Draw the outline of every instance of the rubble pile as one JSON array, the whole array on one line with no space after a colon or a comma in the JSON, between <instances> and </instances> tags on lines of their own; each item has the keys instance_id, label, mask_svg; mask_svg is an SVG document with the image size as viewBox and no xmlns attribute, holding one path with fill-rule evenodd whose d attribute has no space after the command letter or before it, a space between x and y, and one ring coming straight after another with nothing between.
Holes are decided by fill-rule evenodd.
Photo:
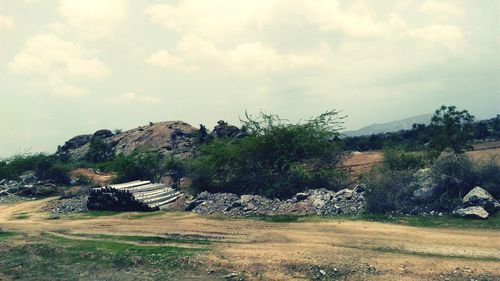
<instances>
[{"instance_id":1,"label":"rubble pile","mask_svg":"<svg viewBox=\"0 0 500 281\"><path fill-rule=\"evenodd\" d=\"M358 186L352 190L348 189L344 189L337 192L325 189L316 189L296 194L293 198L285 200L276 199L270 199L257 195L243 195L239 196L231 193L214 193L202 192L186 204L185 210L198 213L211 214L225 214L235 216L283 215L310 215L314 214L321 215L354 214L360 213L364 206L364 192L365 190L363 186Z\"/></svg>"}]
</instances>

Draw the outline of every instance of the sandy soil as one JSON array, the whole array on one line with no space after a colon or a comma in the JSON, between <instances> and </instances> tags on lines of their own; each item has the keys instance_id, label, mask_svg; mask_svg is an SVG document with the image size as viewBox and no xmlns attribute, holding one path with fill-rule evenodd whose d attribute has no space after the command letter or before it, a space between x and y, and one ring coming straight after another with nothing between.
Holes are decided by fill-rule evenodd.
<instances>
[{"instance_id":1,"label":"sandy soil","mask_svg":"<svg viewBox=\"0 0 500 281\"><path fill-rule=\"evenodd\" d=\"M68 233L88 233L154 235L178 234L183 235L195 235L221 241L212 245L212 250L197 257L199 263L207 269L222 269L243 273L251 280L303 280L311 270L322 269L327 275L344 280L445 280L465 280L485 274L500 279L500 230L471 230L432 228L420 228L380 223L357 221L326 221L287 223L277 223L240 219L223 219L216 217L201 216L193 213L167 213L136 219L130 219L130 213L90 219L69 219L47 220L47 214L41 211L44 205L55 198L43 200L17 203L13 205L0 205L0 227L34 234L44 231L59 231L64 230ZM18 213L27 213L29 218L21 219L15 218Z\"/></svg>"}]
</instances>

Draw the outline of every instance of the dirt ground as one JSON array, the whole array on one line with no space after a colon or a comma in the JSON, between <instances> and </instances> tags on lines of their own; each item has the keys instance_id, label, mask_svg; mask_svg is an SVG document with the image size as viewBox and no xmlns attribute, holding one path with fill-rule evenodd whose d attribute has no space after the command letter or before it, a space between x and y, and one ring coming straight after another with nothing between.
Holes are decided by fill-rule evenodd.
<instances>
[{"instance_id":1,"label":"dirt ground","mask_svg":"<svg viewBox=\"0 0 500 281\"><path fill-rule=\"evenodd\" d=\"M500 280L500 230L471 230L440 228L421 228L382 223L342 220L322 220L306 222L283 223L267 222L248 219L233 219L182 212L170 212L144 216L140 219L131 219L130 213L87 219L66 219L50 220L41 209L55 197L42 200L18 203L13 205L0 205L0 228L32 234L50 231L70 234L83 233L90 234L177 235L193 235L219 241L211 245L211 250L196 257L196 261L206 271L223 269L229 272L238 272L249 280L298 280L311 279L311 271L317 271L318 280L472 280ZM18 213L26 213L23 219L15 219Z\"/></svg>"}]
</instances>

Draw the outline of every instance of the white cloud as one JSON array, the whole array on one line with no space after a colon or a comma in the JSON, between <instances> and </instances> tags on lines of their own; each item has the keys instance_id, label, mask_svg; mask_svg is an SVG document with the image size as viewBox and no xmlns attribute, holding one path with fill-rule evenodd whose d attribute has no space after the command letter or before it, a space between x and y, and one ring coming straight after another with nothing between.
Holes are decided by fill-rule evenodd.
<instances>
[{"instance_id":1,"label":"white cloud","mask_svg":"<svg viewBox=\"0 0 500 281\"><path fill-rule=\"evenodd\" d=\"M463 15L463 9L459 5L459 4L455 2L441 1L430 0L425 2L421 5L420 10L424 13L431 16L437 20L443 21L448 19L453 18L459 17Z\"/></svg>"},{"instance_id":2,"label":"white cloud","mask_svg":"<svg viewBox=\"0 0 500 281\"><path fill-rule=\"evenodd\" d=\"M176 55L172 55L168 51L164 50L154 53L146 59L147 63L158 66L182 71L200 69L207 71L219 71L238 74L246 76L251 75L259 75L277 73L293 70L321 67L325 65L323 58L330 50L325 44L319 48L302 53L281 53L276 49L261 42L247 42L239 44L233 48L223 49L217 48L213 42L204 39L193 35L188 35L180 40L177 45L177 51Z\"/></svg>"},{"instance_id":3,"label":"white cloud","mask_svg":"<svg viewBox=\"0 0 500 281\"><path fill-rule=\"evenodd\" d=\"M109 70L103 62L95 58L92 58L93 53L89 50L79 45L69 41L64 40L53 34L39 34L27 40L21 52L15 56L9 64L9 68L16 73L30 73L58 75L79 77L98 78L103 78L109 74Z\"/></svg>"},{"instance_id":4,"label":"white cloud","mask_svg":"<svg viewBox=\"0 0 500 281\"><path fill-rule=\"evenodd\" d=\"M125 20L127 16L127 2L123 0L87 0L83 1L79 0L62 0L59 7L59 10L61 14L69 23L72 27L87 39L97 39L108 35L119 26L121 22Z\"/></svg>"},{"instance_id":5,"label":"white cloud","mask_svg":"<svg viewBox=\"0 0 500 281\"><path fill-rule=\"evenodd\" d=\"M14 21L12 17L9 17L0 15L0 29L10 30L12 29L14 25Z\"/></svg>"},{"instance_id":6,"label":"white cloud","mask_svg":"<svg viewBox=\"0 0 500 281\"><path fill-rule=\"evenodd\" d=\"M112 98L111 101L114 102L131 102L150 103L162 103L163 101L161 98L152 96L140 95L134 92L128 92L118 97Z\"/></svg>"},{"instance_id":7,"label":"white cloud","mask_svg":"<svg viewBox=\"0 0 500 281\"><path fill-rule=\"evenodd\" d=\"M184 62L184 60L172 55L166 50L161 50L157 52L152 54L146 59L146 63L164 68L168 69L170 68L175 70L184 71L188 71L193 70L193 67L191 67Z\"/></svg>"},{"instance_id":8,"label":"white cloud","mask_svg":"<svg viewBox=\"0 0 500 281\"><path fill-rule=\"evenodd\" d=\"M404 34L426 41L442 45L452 50L457 50L461 47L463 40L463 33L461 28L456 26L448 25L433 25L422 28L418 28L407 30Z\"/></svg>"},{"instance_id":9,"label":"white cloud","mask_svg":"<svg viewBox=\"0 0 500 281\"><path fill-rule=\"evenodd\" d=\"M284 19L290 24L302 22L326 32L335 31L350 36L358 36L363 37L387 34L404 28L407 24L396 14L390 14L385 21L376 21L374 13L366 2L357 1L347 7L341 7L338 1L324 0L311 1L307 0L241 1L226 0L206 1L185 0L177 3L177 5L163 4L152 5L145 9L145 13L149 16L151 21L168 29L182 33L194 34L210 40L225 41L229 38L253 37L261 33L268 27Z\"/></svg>"},{"instance_id":10,"label":"white cloud","mask_svg":"<svg viewBox=\"0 0 500 281\"><path fill-rule=\"evenodd\" d=\"M66 82L66 81L56 76L52 77L49 77L47 84L51 94L57 96L62 96L75 97L84 96L88 94L86 90Z\"/></svg>"},{"instance_id":11,"label":"white cloud","mask_svg":"<svg viewBox=\"0 0 500 281\"><path fill-rule=\"evenodd\" d=\"M87 94L87 91L69 83L68 80L72 78L81 78L100 79L106 77L110 72L106 65L98 59L93 58L94 52L72 42L64 40L53 34L44 33L46 34L40 34L28 39L20 52L8 64L10 70L15 73L22 74L32 74L38 79L45 82L50 93L54 95L63 96L81 96Z\"/></svg>"}]
</instances>

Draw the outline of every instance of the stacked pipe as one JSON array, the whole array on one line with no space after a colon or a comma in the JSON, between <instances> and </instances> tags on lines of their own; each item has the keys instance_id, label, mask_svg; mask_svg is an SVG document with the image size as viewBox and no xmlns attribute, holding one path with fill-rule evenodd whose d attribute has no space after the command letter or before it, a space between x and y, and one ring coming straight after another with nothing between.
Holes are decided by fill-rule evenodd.
<instances>
[{"instance_id":1,"label":"stacked pipe","mask_svg":"<svg viewBox=\"0 0 500 281\"><path fill-rule=\"evenodd\" d=\"M90 192L87 203L87 207L92 210L136 211L154 211L164 209L168 204L173 202L180 196L179 192L163 184L156 183L152 183L149 181L140 181L135 181L107 186L98 188L93 188Z\"/></svg>"}]
</instances>

